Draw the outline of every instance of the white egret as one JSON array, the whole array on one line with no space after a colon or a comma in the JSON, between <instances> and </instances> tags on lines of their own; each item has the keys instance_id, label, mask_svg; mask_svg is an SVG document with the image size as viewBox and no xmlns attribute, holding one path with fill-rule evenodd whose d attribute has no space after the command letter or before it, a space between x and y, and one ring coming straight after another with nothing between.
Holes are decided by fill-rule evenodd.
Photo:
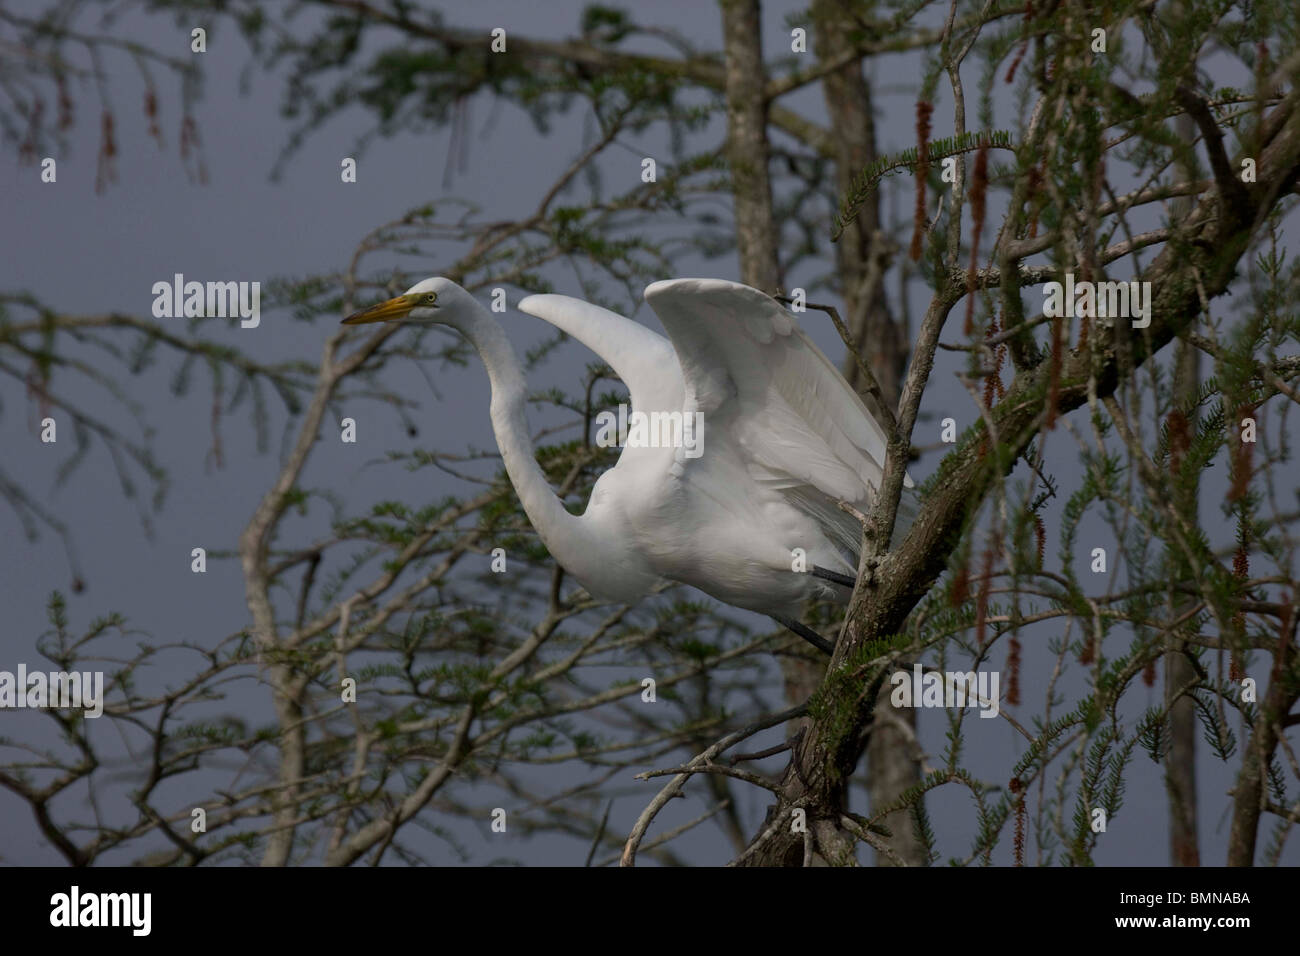
<instances>
[{"instance_id":1,"label":"white egret","mask_svg":"<svg viewBox=\"0 0 1300 956\"><path fill-rule=\"evenodd\" d=\"M536 460L526 421L526 386L522 367L500 323L467 292L446 278L434 277L416 284L407 293L347 317L346 324L402 320L438 323L459 330L479 352L491 381L491 422L506 470L536 531L559 564L597 598L630 603L664 579L686 583L728 604L767 614L828 652L832 645L794 619L810 597L847 602L858 563L861 527L837 502L870 509L882 479L887 435L833 365L800 329L792 315L769 296L742 284L714 279L677 279L650 284L644 295L667 331L667 338L609 310L563 295L530 295L518 308L554 325L598 354L629 388L632 413L675 413L704 424L695 458L684 448L627 442L614 466L598 477L583 515L570 514L552 488Z\"/></svg>"}]
</instances>

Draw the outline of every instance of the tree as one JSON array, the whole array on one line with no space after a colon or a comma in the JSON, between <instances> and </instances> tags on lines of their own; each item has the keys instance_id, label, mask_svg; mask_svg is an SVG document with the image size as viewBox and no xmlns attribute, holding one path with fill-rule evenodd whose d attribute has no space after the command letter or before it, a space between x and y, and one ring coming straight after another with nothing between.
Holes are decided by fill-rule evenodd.
<instances>
[{"instance_id":1,"label":"tree","mask_svg":"<svg viewBox=\"0 0 1300 956\"><path fill-rule=\"evenodd\" d=\"M252 623L237 627L180 689L140 694L133 676L160 649L145 647L116 674L110 716L146 734L153 756L132 822L81 828L52 805L99 766L83 722L51 712L72 750L0 771L68 860L80 863L162 833L172 846L150 860L197 862L239 852L269 863L423 857L406 824L428 827L454 846L450 815L483 821L523 804L528 827L565 833L632 863L646 849L665 856L681 827L649 837L674 794L708 790L703 818L718 820L743 865L853 863L868 844L881 862L1092 862L1139 753L1165 766L1174 862L1197 847L1191 719L1234 778L1229 864L1253 864L1262 822L1277 822L1263 860L1278 861L1298 811L1286 798L1286 775L1295 776L1297 587L1286 408L1297 396L1297 274L1285 241L1300 165L1295 12L1286 3L1181 4L1171 13L1142 4L906 4L819 0L789 20L789 55L765 54L772 18L759 0L719 0L719 52L615 8L589 6L570 40L490 34L399 3L303 2L293 31L252 3L220 8L288 89L286 164L320 127L360 105L376 124L367 139L451 124L463 147L469 103L491 97L526 108L543 133L558 112L584 110L591 134L534 209L498 223L440 199L366 235L349 269L283 287L281 301L309 318L332 317L392 285L395 252L458 250L446 274L472 289L549 290L564 265L589 298L629 295L691 253L730 254L743 281L829 315L847 344L843 370L892 435L885 478L864 530L858 586L846 615L810 607L808 620L839 633L829 665L777 633L754 635L719 608L664 598L635 608L608 608L566 588L499 473L474 493L429 502L379 501L365 513L335 518L327 541L288 541L290 509L322 506L307 476L323 430L365 393L405 414L380 374L397 361L462 361L461 347L427 331L385 327L358 342L332 331L320 362L266 369L203 342L168 343L147 321L70 316L25 297L36 318L0 325L0 348L63 368L57 337L88 327L175 345L247 380L275 384L293 418L289 455L237 543ZM542 448L552 482L579 506L609 451L591 445L591 418L619 398L596 390L611 373L594 365L574 395L545 396L580 424L583 438ZM943 706L942 674L1001 673L1001 717L1022 739L1011 766L973 768L974 707ZM207 833L185 827L193 808L162 805L161 781L210 771L218 754L246 753L257 782L206 800ZM912 71L915 146L881 150L878 94L863 69L876 60ZM273 693L268 723L177 719L231 680L265 675ZM47 656L65 670L125 623L111 616L74 638L62 597L53 598ZM617 772L670 777L626 835L606 827ZM941 844L926 797L951 786L967 794L976 837L967 849ZM588 683L583 671L616 650L630 654L677 710L642 707L642 682ZM932 448L918 429L950 358L968 404L941 407L961 436ZM918 737L912 683L938 686L947 742L934 765ZM632 136L666 139L653 176L610 178L609 152ZM905 466L930 461L920 517L900 542L893 537ZM69 19L0 20L61 50L86 41ZM395 449L392 464L463 473L479 455ZM563 793L534 796L536 766L563 761L585 768ZM500 548L514 566L509 597L465 565ZM788 707L761 705L766 650L781 654ZM738 744L791 720L791 738L756 754L735 754ZM26 92L14 98L37 143L50 121ZM819 84L828 123L786 104ZM764 820L742 811L738 786L772 794ZM859 812L852 792L866 751L870 804ZM788 763L777 778L739 766L779 755ZM1165 689L1159 704L1135 710L1163 664ZM906 197L911 216L886 218L884 198ZM1017 711L1033 685L1043 692L1031 719ZM617 713L624 726L605 738L592 731ZM1198 385L1190 357L1199 353L1212 370ZM51 56L47 81L60 90L62 60Z\"/></svg>"}]
</instances>

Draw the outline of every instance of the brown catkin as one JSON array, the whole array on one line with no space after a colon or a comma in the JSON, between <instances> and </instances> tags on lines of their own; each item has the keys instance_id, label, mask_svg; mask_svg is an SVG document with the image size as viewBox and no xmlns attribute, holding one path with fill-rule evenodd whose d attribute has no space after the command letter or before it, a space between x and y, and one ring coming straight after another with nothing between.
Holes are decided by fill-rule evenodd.
<instances>
[{"instance_id":1,"label":"brown catkin","mask_svg":"<svg viewBox=\"0 0 1300 956\"><path fill-rule=\"evenodd\" d=\"M61 131L65 131L71 128L74 122L74 105L64 76L60 74L56 81L58 97L58 126Z\"/></svg>"},{"instance_id":2,"label":"brown catkin","mask_svg":"<svg viewBox=\"0 0 1300 956\"><path fill-rule=\"evenodd\" d=\"M187 159L197 144L197 127L192 115L186 114L183 118L180 133L180 153L182 160Z\"/></svg>"},{"instance_id":3,"label":"brown catkin","mask_svg":"<svg viewBox=\"0 0 1300 956\"><path fill-rule=\"evenodd\" d=\"M1014 865L1021 867L1025 866L1026 820L1026 811L1025 798L1023 793L1024 785L1017 776L1011 780L1009 786L1011 793L1017 796L1015 809L1016 815L1015 831L1013 848L1014 854Z\"/></svg>"},{"instance_id":4,"label":"brown catkin","mask_svg":"<svg viewBox=\"0 0 1300 956\"><path fill-rule=\"evenodd\" d=\"M115 159L118 153L115 135L115 123L112 112L104 110L102 120L102 127L103 133L102 146L103 154L109 159Z\"/></svg>"},{"instance_id":5,"label":"brown catkin","mask_svg":"<svg viewBox=\"0 0 1300 956\"><path fill-rule=\"evenodd\" d=\"M934 107L928 101L918 100L916 110L917 156L916 177L916 190L913 233L909 253L912 261L919 261L922 253L923 240L926 226L926 210L927 180L929 169L929 143L931 131L930 122Z\"/></svg>"},{"instance_id":6,"label":"brown catkin","mask_svg":"<svg viewBox=\"0 0 1300 956\"><path fill-rule=\"evenodd\" d=\"M1016 811L1016 821L1014 847L1015 867L1025 867L1026 827L1027 816L1025 799L1023 795L1017 800Z\"/></svg>"},{"instance_id":7,"label":"brown catkin","mask_svg":"<svg viewBox=\"0 0 1300 956\"><path fill-rule=\"evenodd\" d=\"M1091 635L1086 637L1081 651L1077 659L1078 663L1085 666L1093 663L1095 659L1095 654L1094 639Z\"/></svg>"},{"instance_id":8,"label":"brown catkin","mask_svg":"<svg viewBox=\"0 0 1300 956\"><path fill-rule=\"evenodd\" d=\"M1227 501L1234 502L1246 495L1251 475L1253 443L1242 440L1240 422L1247 418L1253 418L1254 410L1247 402L1238 407L1237 415L1238 423L1238 441L1233 449L1231 470L1232 474L1232 484L1227 496Z\"/></svg>"},{"instance_id":9,"label":"brown catkin","mask_svg":"<svg viewBox=\"0 0 1300 956\"><path fill-rule=\"evenodd\" d=\"M1233 576L1239 584L1240 591L1244 594L1244 586L1249 577L1249 557L1248 552L1249 536L1249 529L1243 512L1238 519L1238 544L1234 554L1233 565ZM1244 611L1239 607L1234 614L1233 621L1233 628L1239 633L1244 632L1245 620ZM1239 666L1236 649L1234 646L1232 661L1233 672L1232 680L1239 680L1240 676L1236 672Z\"/></svg>"},{"instance_id":10,"label":"brown catkin","mask_svg":"<svg viewBox=\"0 0 1300 956\"><path fill-rule=\"evenodd\" d=\"M34 400L38 402L39 417L43 419L49 416L52 406L48 390L49 378L49 367L33 360L25 377L28 401Z\"/></svg>"},{"instance_id":11,"label":"brown catkin","mask_svg":"<svg viewBox=\"0 0 1300 956\"><path fill-rule=\"evenodd\" d=\"M1154 686L1157 674L1156 659L1153 657L1146 662L1143 669L1142 676L1142 680L1145 686L1150 687Z\"/></svg>"},{"instance_id":12,"label":"brown catkin","mask_svg":"<svg viewBox=\"0 0 1300 956\"><path fill-rule=\"evenodd\" d=\"M31 108L28 112L28 128L27 133L19 148L20 161L25 164L35 162L37 149L44 112L44 100L39 96L35 98Z\"/></svg>"},{"instance_id":13,"label":"brown catkin","mask_svg":"<svg viewBox=\"0 0 1300 956\"><path fill-rule=\"evenodd\" d=\"M144 111L148 124L149 135L162 147L163 142L161 129L158 120L158 104L156 91L150 86L145 92Z\"/></svg>"},{"instance_id":14,"label":"brown catkin","mask_svg":"<svg viewBox=\"0 0 1300 956\"><path fill-rule=\"evenodd\" d=\"M986 621L988 609L989 595L992 585L992 578L994 558L994 549L990 546L984 551L980 582L980 587L976 612L976 633L977 645L982 648L985 644L986 634Z\"/></svg>"},{"instance_id":15,"label":"brown catkin","mask_svg":"<svg viewBox=\"0 0 1300 956\"><path fill-rule=\"evenodd\" d=\"M115 161L118 151L115 134L115 125L113 115L110 111L104 110L102 114L100 151L98 157L96 184L95 188L97 193L102 192L108 183L116 180L116 168Z\"/></svg>"},{"instance_id":16,"label":"brown catkin","mask_svg":"<svg viewBox=\"0 0 1300 956\"><path fill-rule=\"evenodd\" d=\"M1008 704L1015 706L1020 705L1020 682L1021 646L1017 637L1013 635L1010 640L1006 668L1008 674L1006 700Z\"/></svg>"},{"instance_id":17,"label":"brown catkin","mask_svg":"<svg viewBox=\"0 0 1300 956\"><path fill-rule=\"evenodd\" d=\"M1035 11L1033 0L1027 0L1025 7L1025 36L1011 64L1005 77L1005 82L1009 84L1014 80L1015 74L1027 51L1029 43L1029 37L1027 27L1028 21L1032 19Z\"/></svg>"},{"instance_id":18,"label":"brown catkin","mask_svg":"<svg viewBox=\"0 0 1300 956\"><path fill-rule=\"evenodd\" d=\"M955 608L960 606L969 598L969 568L964 562L955 572L950 591L950 605Z\"/></svg>"}]
</instances>

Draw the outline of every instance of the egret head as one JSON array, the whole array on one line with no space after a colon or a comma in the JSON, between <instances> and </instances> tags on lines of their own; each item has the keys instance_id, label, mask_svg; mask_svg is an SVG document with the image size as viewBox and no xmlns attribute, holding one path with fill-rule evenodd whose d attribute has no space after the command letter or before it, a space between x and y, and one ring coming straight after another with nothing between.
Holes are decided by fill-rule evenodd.
<instances>
[{"instance_id":1,"label":"egret head","mask_svg":"<svg viewBox=\"0 0 1300 956\"><path fill-rule=\"evenodd\" d=\"M355 325L387 321L430 322L458 327L476 305L471 296L451 280L441 277L432 277L415 284L404 294L361 310L344 319L343 324Z\"/></svg>"}]
</instances>

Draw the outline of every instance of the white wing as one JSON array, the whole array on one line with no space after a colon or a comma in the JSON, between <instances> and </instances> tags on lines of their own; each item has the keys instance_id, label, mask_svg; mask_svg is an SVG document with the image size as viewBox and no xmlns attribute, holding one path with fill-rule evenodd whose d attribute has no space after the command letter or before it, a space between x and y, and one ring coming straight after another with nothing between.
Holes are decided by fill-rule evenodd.
<instances>
[{"instance_id":1,"label":"white wing","mask_svg":"<svg viewBox=\"0 0 1300 956\"><path fill-rule=\"evenodd\" d=\"M647 411L680 409L683 385L674 349L667 339L635 321L603 308L569 296L554 294L538 294L525 297L517 306L521 311L544 320L570 335L599 356L610 366L628 388L634 410Z\"/></svg>"},{"instance_id":2,"label":"white wing","mask_svg":"<svg viewBox=\"0 0 1300 956\"><path fill-rule=\"evenodd\" d=\"M740 283L711 279L678 279L653 283L644 296L661 320L676 351L685 385L685 412L703 412L707 430L727 429L747 457L748 472L758 481L780 490L792 504L815 518L840 545L855 554L860 543L860 527L836 505L840 499L862 508L872 506L883 475L887 436L836 368L799 328L793 316L771 297Z\"/></svg>"}]
</instances>

